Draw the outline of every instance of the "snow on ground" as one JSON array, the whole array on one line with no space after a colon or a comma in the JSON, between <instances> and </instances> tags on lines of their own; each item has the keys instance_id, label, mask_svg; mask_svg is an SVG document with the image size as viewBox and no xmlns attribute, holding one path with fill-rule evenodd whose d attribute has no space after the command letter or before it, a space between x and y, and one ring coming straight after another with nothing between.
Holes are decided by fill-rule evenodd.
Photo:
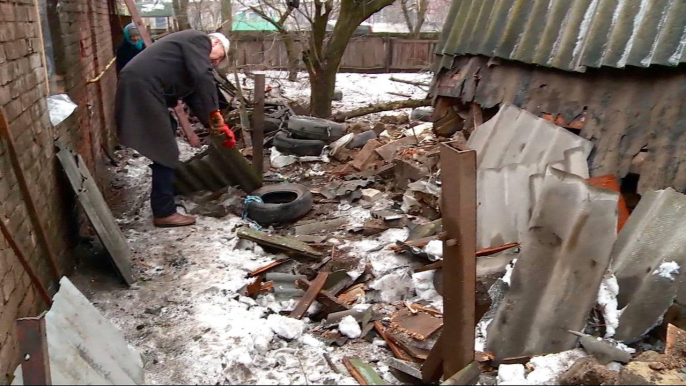
<instances>
[{"instance_id":1,"label":"snow on ground","mask_svg":"<svg viewBox=\"0 0 686 386\"><path fill-rule=\"evenodd\" d=\"M338 73L336 81L336 89L343 93L343 101L334 101L332 106L334 111L347 110L368 106L369 104L410 99L424 99L427 95L428 87L422 87L391 81L390 77L415 82L431 83L433 73L381 74ZM308 103L310 94L309 74L302 72L298 74L298 81L290 82L287 78L287 73L283 71L264 71L267 85L275 89L273 93L277 96L280 89L285 97L304 103ZM239 78L245 80L246 88L254 88L254 82L240 73ZM395 95L390 93L407 95L410 97ZM383 114L397 114L392 111ZM233 81L233 77L229 76L229 80Z\"/></svg>"},{"instance_id":2,"label":"snow on ground","mask_svg":"<svg viewBox=\"0 0 686 386\"><path fill-rule=\"evenodd\" d=\"M621 310L618 310L618 304L617 297L619 293L619 287L616 276L609 271L603 278L597 296L597 303L601 308L606 327L606 331L605 338L609 338L613 337L619 324L619 318L621 315Z\"/></svg>"}]
</instances>

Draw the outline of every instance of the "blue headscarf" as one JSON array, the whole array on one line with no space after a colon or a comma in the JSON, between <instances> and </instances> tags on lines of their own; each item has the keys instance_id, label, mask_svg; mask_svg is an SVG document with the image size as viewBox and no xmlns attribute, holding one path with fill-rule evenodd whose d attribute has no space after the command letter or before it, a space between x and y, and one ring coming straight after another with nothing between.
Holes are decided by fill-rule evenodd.
<instances>
[{"instance_id":1,"label":"blue headscarf","mask_svg":"<svg viewBox=\"0 0 686 386\"><path fill-rule=\"evenodd\" d=\"M137 30L135 31L138 32L138 30L134 23L130 23L124 27L124 32L123 30L125 40L130 44L134 46L139 50L142 50L144 47L144 43L141 37L135 44L131 39L130 32L131 29Z\"/></svg>"}]
</instances>

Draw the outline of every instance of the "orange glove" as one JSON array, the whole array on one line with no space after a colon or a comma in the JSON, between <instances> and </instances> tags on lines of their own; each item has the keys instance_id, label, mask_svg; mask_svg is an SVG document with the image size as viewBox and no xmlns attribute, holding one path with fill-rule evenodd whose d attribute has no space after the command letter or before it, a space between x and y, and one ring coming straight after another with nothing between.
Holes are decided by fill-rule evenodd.
<instances>
[{"instance_id":1,"label":"orange glove","mask_svg":"<svg viewBox=\"0 0 686 386\"><path fill-rule=\"evenodd\" d=\"M218 130L221 130L221 126L225 124L223 116L219 110L215 111L210 114L210 125L214 128Z\"/></svg>"},{"instance_id":2,"label":"orange glove","mask_svg":"<svg viewBox=\"0 0 686 386\"><path fill-rule=\"evenodd\" d=\"M235 136L233 132L229 127L229 126L225 124L220 130L221 133L225 134L228 138L221 144L225 147L230 148L234 148L236 145L236 141Z\"/></svg>"}]
</instances>

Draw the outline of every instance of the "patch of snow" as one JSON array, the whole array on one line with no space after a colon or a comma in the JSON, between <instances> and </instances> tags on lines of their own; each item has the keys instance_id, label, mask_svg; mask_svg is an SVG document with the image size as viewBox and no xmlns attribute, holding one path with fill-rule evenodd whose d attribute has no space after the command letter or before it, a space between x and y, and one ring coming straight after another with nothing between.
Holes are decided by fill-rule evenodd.
<instances>
[{"instance_id":1,"label":"patch of snow","mask_svg":"<svg viewBox=\"0 0 686 386\"><path fill-rule=\"evenodd\" d=\"M360 337L362 331L359 324L352 315L348 315L342 319L339 323L338 328L341 334L346 336L352 339L356 339Z\"/></svg>"},{"instance_id":2,"label":"patch of snow","mask_svg":"<svg viewBox=\"0 0 686 386\"><path fill-rule=\"evenodd\" d=\"M267 318L267 322L272 331L283 338L291 340L296 339L301 337L305 326L304 321L276 314L272 314Z\"/></svg>"},{"instance_id":3,"label":"patch of snow","mask_svg":"<svg viewBox=\"0 0 686 386\"><path fill-rule=\"evenodd\" d=\"M524 365L518 364L513 364L509 365L499 365L498 370L497 385L527 385L529 384L525 376L525 369Z\"/></svg>"},{"instance_id":4,"label":"patch of snow","mask_svg":"<svg viewBox=\"0 0 686 386\"><path fill-rule=\"evenodd\" d=\"M502 279L502 281L508 285L509 287L511 284L511 277L517 260L515 257L506 267L506 272Z\"/></svg>"},{"instance_id":5,"label":"patch of snow","mask_svg":"<svg viewBox=\"0 0 686 386\"><path fill-rule=\"evenodd\" d=\"M618 326L621 313L618 309L618 303L617 298L619 291L619 286L615 275L608 271L603 278L597 296L597 302L601 309L606 325L606 331L605 338L609 338L613 337Z\"/></svg>"},{"instance_id":6,"label":"patch of snow","mask_svg":"<svg viewBox=\"0 0 686 386\"><path fill-rule=\"evenodd\" d=\"M587 356L584 350L580 349L575 349L558 353L543 356L533 357L529 363L534 370L525 378L530 385L543 385L558 384L558 377L569 369L577 359Z\"/></svg>"},{"instance_id":7,"label":"patch of snow","mask_svg":"<svg viewBox=\"0 0 686 386\"><path fill-rule=\"evenodd\" d=\"M636 353L636 349L629 347L625 344L621 342L613 341L614 345L618 348L630 354L634 354Z\"/></svg>"},{"instance_id":8,"label":"patch of snow","mask_svg":"<svg viewBox=\"0 0 686 386\"><path fill-rule=\"evenodd\" d=\"M475 334L475 351L486 352L486 347L485 349L486 344L488 328L493 319L487 320L482 320L477 324Z\"/></svg>"},{"instance_id":9,"label":"patch of snow","mask_svg":"<svg viewBox=\"0 0 686 386\"><path fill-rule=\"evenodd\" d=\"M440 311L443 311L443 298L436 290L433 282L435 270L422 272L412 274L412 282L416 293L419 300L424 300L430 302L431 305Z\"/></svg>"},{"instance_id":10,"label":"patch of snow","mask_svg":"<svg viewBox=\"0 0 686 386\"><path fill-rule=\"evenodd\" d=\"M664 262L651 274L658 275L671 281L674 281L677 274L679 274L680 267L679 264L674 261L669 262Z\"/></svg>"},{"instance_id":11,"label":"patch of snow","mask_svg":"<svg viewBox=\"0 0 686 386\"><path fill-rule=\"evenodd\" d=\"M443 242L440 240L431 240L426 246L424 250L433 262L434 261L441 260L443 256Z\"/></svg>"},{"instance_id":12,"label":"patch of snow","mask_svg":"<svg viewBox=\"0 0 686 386\"><path fill-rule=\"evenodd\" d=\"M380 292L381 300L386 303L390 303L407 299L413 286L412 281L409 276L409 269L405 268L406 269L401 269L383 276L373 282L369 287Z\"/></svg>"}]
</instances>

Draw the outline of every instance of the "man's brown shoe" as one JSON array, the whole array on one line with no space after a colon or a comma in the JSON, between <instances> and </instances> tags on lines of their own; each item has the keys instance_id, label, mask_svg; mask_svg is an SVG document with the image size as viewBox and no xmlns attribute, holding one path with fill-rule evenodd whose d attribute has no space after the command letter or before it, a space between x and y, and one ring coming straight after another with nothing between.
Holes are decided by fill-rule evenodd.
<instances>
[{"instance_id":1,"label":"man's brown shoe","mask_svg":"<svg viewBox=\"0 0 686 386\"><path fill-rule=\"evenodd\" d=\"M156 227L180 227L192 225L196 223L196 219L194 217L181 214L177 212L170 216L162 218L155 218L153 222Z\"/></svg>"}]
</instances>

